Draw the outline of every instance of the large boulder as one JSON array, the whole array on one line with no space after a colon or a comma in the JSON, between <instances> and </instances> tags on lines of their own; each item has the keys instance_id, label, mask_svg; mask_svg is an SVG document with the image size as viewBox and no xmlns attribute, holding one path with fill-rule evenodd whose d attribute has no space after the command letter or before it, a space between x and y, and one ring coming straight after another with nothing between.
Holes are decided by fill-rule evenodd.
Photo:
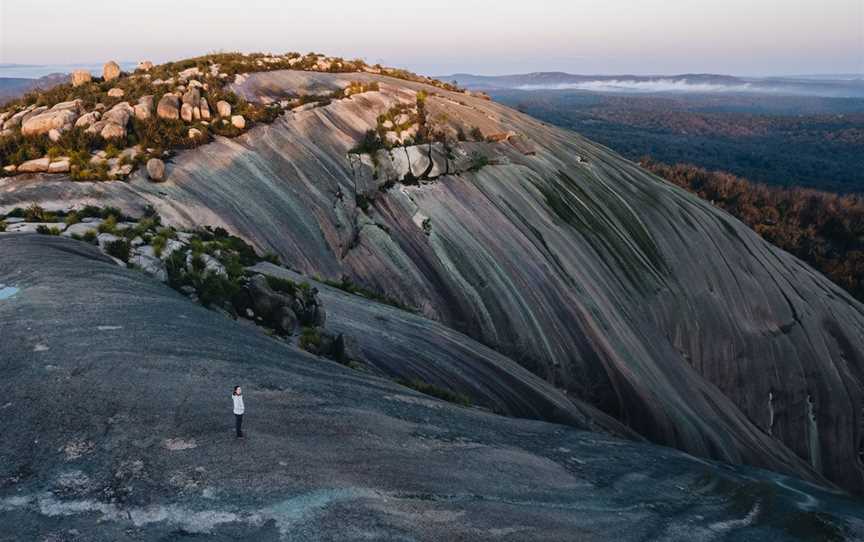
<instances>
[{"instance_id":1,"label":"large boulder","mask_svg":"<svg viewBox=\"0 0 864 542\"><path fill-rule=\"evenodd\" d=\"M103 115L102 119L110 123L112 123L124 128L127 126L129 120L132 115L130 111L132 107L114 107Z\"/></svg>"},{"instance_id":2,"label":"large boulder","mask_svg":"<svg viewBox=\"0 0 864 542\"><path fill-rule=\"evenodd\" d=\"M230 103L229 102L221 100L216 103L217 112L220 117L230 117L232 110Z\"/></svg>"},{"instance_id":3,"label":"large boulder","mask_svg":"<svg viewBox=\"0 0 864 542\"><path fill-rule=\"evenodd\" d=\"M108 61L103 67L103 79L106 81L110 81L119 78L121 71L120 66L114 61Z\"/></svg>"},{"instance_id":4,"label":"large boulder","mask_svg":"<svg viewBox=\"0 0 864 542\"><path fill-rule=\"evenodd\" d=\"M77 115L74 111L67 109L56 110L48 111L29 118L22 123L21 129L22 135L36 135L48 133L51 129L69 129L77 119Z\"/></svg>"},{"instance_id":5,"label":"large boulder","mask_svg":"<svg viewBox=\"0 0 864 542\"><path fill-rule=\"evenodd\" d=\"M178 97L172 94L165 94L159 101L157 107L157 117L164 119L171 119L175 120L180 118L180 102Z\"/></svg>"},{"instance_id":6,"label":"large boulder","mask_svg":"<svg viewBox=\"0 0 864 542\"><path fill-rule=\"evenodd\" d=\"M104 139L125 138L127 133L125 127L118 124L111 122L105 124L100 133L101 137Z\"/></svg>"},{"instance_id":7,"label":"large boulder","mask_svg":"<svg viewBox=\"0 0 864 542\"><path fill-rule=\"evenodd\" d=\"M17 169L17 173L24 173L47 172L50 165L50 160L47 156L42 158L26 161L19 165Z\"/></svg>"},{"instance_id":8,"label":"large boulder","mask_svg":"<svg viewBox=\"0 0 864 542\"><path fill-rule=\"evenodd\" d=\"M66 110L70 110L76 113L76 114L80 114L84 111L83 100L79 99L69 100L71 101L60 102L51 107L52 111Z\"/></svg>"},{"instance_id":9,"label":"large boulder","mask_svg":"<svg viewBox=\"0 0 864 542\"><path fill-rule=\"evenodd\" d=\"M183 103L180 109L180 118L185 122L192 122L193 118L193 106L187 103Z\"/></svg>"},{"instance_id":10,"label":"large boulder","mask_svg":"<svg viewBox=\"0 0 864 542\"><path fill-rule=\"evenodd\" d=\"M75 123L75 127L88 127L97 121L99 121L101 117L101 113L97 111L93 111L83 115L77 119Z\"/></svg>"},{"instance_id":11,"label":"large boulder","mask_svg":"<svg viewBox=\"0 0 864 542\"><path fill-rule=\"evenodd\" d=\"M70 76L70 80L73 87L77 87L90 82L92 79L91 73L87 70L83 69L77 69L79 70L74 70Z\"/></svg>"},{"instance_id":12,"label":"large boulder","mask_svg":"<svg viewBox=\"0 0 864 542\"><path fill-rule=\"evenodd\" d=\"M164 180L165 168L165 164L161 159L155 158L151 158L146 164L146 169L148 177L151 181L160 182Z\"/></svg>"},{"instance_id":13,"label":"large boulder","mask_svg":"<svg viewBox=\"0 0 864 542\"><path fill-rule=\"evenodd\" d=\"M140 120L145 120L151 118L152 116L154 101L154 97L150 95L140 97L138 103L133 107L135 117Z\"/></svg>"}]
</instances>

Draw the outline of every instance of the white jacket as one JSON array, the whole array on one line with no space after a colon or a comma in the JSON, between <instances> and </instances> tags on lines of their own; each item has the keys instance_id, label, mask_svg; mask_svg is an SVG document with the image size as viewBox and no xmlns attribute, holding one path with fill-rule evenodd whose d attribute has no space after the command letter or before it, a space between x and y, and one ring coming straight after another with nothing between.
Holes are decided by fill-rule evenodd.
<instances>
[{"instance_id":1,"label":"white jacket","mask_svg":"<svg viewBox=\"0 0 864 542\"><path fill-rule=\"evenodd\" d=\"M233 410L234 414L240 415L244 414L244 406L243 399L242 395L232 395L233 401Z\"/></svg>"}]
</instances>

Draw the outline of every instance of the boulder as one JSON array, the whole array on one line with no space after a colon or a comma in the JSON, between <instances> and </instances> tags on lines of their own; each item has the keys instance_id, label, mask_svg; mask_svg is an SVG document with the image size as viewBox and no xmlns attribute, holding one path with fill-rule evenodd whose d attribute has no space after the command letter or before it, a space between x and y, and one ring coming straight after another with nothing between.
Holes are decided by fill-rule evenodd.
<instances>
[{"instance_id":1,"label":"boulder","mask_svg":"<svg viewBox=\"0 0 864 542\"><path fill-rule=\"evenodd\" d=\"M185 122L191 122L193 119L193 106L187 103L183 103L180 109L180 118Z\"/></svg>"},{"instance_id":2,"label":"boulder","mask_svg":"<svg viewBox=\"0 0 864 542\"><path fill-rule=\"evenodd\" d=\"M185 92L182 97L182 101L184 104L188 104L194 107L198 106L201 98L200 91L196 88L191 88Z\"/></svg>"},{"instance_id":3,"label":"boulder","mask_svg":"<svg viewBox=\"0 0 864 542\"><path fill-rule=\"evenodd\" d=\"M19 165L17 169L18 173L46 172L48 169L50 164L50 160L47 156L42 158L26 161Z\"/></svg>"},{"instance_id":4,"label":"boulder","mask_svg":"<svg viewBox=\"0 0 864 542\"><path fill-rule=\"evenodd\" d=\"M92 111L94 112L87 113L78 118L75 123L75 127L87 127L91 125L97 121L101 119L101 113L97 111Z\"/></svg>"},{"instance_id":5,"label":"boulder","mask_svg":"<svg viewBox=\"0 0 864 542\"><path fill-rule=\"evenodd\" d=\"M200 114L200 118L203 120L209 121L211 117L209 106L206 98L201 98L199 104Z\"/></svg>"},{"instance_id":6,"label":"boulder","mask_svg":"<svg viewBox=\"0 0 864 542\"><path fill-rule=\"evenodd\" d=\"M202 131L196 128L190 128L188 132L188 138L191 139L198 139L202 137L203 136Z\"/></svg>"},{"instance_id":7,"label":"boulder","mask_svg":"<svg viewBox=\"0 0 864 542\"><path fill-rule=\"evenodd\" d=\"M121 70L118 64L114 61L108 61L103 67L103 79L106 81L110 81L119 78Z\"/></svg>"},{"instance_id":8,"label":"boulder","mask_svg":"<svg viewBox=\"0 0 864 542\"><path fill-rule=\"evenodd\" d=\"M154 99L152 95L147 95L140 98L138 102L133 108L135 117L140 120L146 120L151 118L153 109Z\"/></svg>"},{"instance_id":9,"label":"boulder","mask_svg":"<svg viewBox=\"0 0 864 542\"><path fill-rule=\"evenodd\" d=\"M246 123L245 118L241 115L233 115L231 118L231 124L236 128L241 129L245 129Z\"/></svg>"},{"instance_id":10,"label":"boulder","mask_svg":"<svg viewBox=\"0 0 864 542\"><path fill-rule=\"evenodd\" d=\"M27 118L22 124L21 129L22 135L36 135L48 133L52 129L63 129L64 126L73 124L78 116L74 111L63 109L65 110L51 111L46 112Z\"/></svg>"},{"instance_id":11,"label":"boulder","mask_svg":"<svg viewBox=\"0 0 864 542\"><path fill-rule=\"evenodd\" d=\"M92 79L91 73L87 70L83 69L74 70L70 76L70 80L73 87L77 87L90 82Z\"/></svg>"},{"instance_id":12,"label":"boulder","mask_svg":"<svg viewBox=\"0 0 864 542\"><path fill-rule=\"evenodd\" d=\"M115 87L111 89L107 92L107 96L117 98L121 97L125 94L124 93L123 89Z\"/></svg>"},{"instance_id":13,"label":"boulder","mask_svg":"<svg viewBox=\"0 0 864 542\"><path fill-rule=\"evenodd\" d=\"M152 62L148 60L141 60L143 61L139 61L136 69L139 70L147 72L147 71L151 70L154 66Z\"/></svg>"},{"instance_id":14,"label":"boulder","mask_svg":"<svg viewBox=\"0 0 864 542\"><path fill-rule=\"evenodd\" d=\"M55 128L51 128L53 129L49 130L48 135L49 139L53 142L56 142L60 140L61 134L60 130L59 130Z\"/></svg>"},{"instance_id":15,"label":"boulder","mask_svg":"<svg viewBox=\"0 0 864 542\"><path fill-rule=\"evenodd\" d=\"M172 94L165 94L159 101L157 107L157 114L159 118L166 119L180 119L180 111L179 98Z\"/></svg>"},{"instance_id":16,"label":"boulder","mask_svg":"<svg viewBox=\"0 0 864 542\"><path fill-rule=\"evenodd\" d=\"M15 173L17 169L17 165L11 164L3 167L3 171L6 173Z\"/></svg>"},{"instance_id":17,"label":"boulder","mask_svg":"<svg viewBox=\"0 0 864 542\"><path fill-rule=\"evenodd\" d=\"M67 110L71 110L77 114L81 114L84 110L83 104L83 100L79 99L69 101L61 102L54 105L51 109L51 111Z\"/></svg>"},{"instance_id":18,"label":"boulder","mask_svg":"<svg viewBox=\"0 0 864 542\"><path fill-rule=\"evenodd\" d=\"M196 76L200 76L201 74L200 70L196 67L192 67L182 71L178 75L179 77L185 79L189 79Z\"/></svg>"},{"instance_id":19,"label":"boulder","mask_svg":"<svg viewBox=\"0 0 864 542\"><path fill-rule=\"evenodd\" d=\"M101 130L100 134L103 139L122 138L126 138L126 131L125 127L115 123L111 122L107 122Z\"/></svg>"},{"instance_id":20,"label":"boulder","mask_svg":"<svg viewBox=\"0 0 864 542\"><path fill-rule=\"evenodd\" d=\"M227 101L219 100L216 105L218 115L222 117L227 117L231 116L232 109L230 104Z\"/></svg>"},{"instance_id":21,"label":"boulder","mask_svg":"<svg viewBox=\"0 0 864 542\"><path fill-rule=\"evenodd\" d=\"M70 171L70 160L67 158L55 161L49 164L48 173L66 173Z\"/></svg>"},{"instance_id":22,"label":"boulder","mask_svg":"<svg viewBox=\"0 0 864 542\"><path fill-rule=\"evenodd\" d=\"M113 108L102 116L102 120L106 121L106 122L115 124L121 127L125 128L132 114L132 108L115 107Z\"/></svg>"},{"instance_id":23,"label":"boulder","mask_svg":"<svg viewBox=\"0 0 864 542\"><path fill-rule=\"evenodd\" d=\"M160 182L164 180L165 168L165 164L161 159L155 158L151 158L146 165L146 169L148 177L151 181Z\"/></svg>"}]
</instances>

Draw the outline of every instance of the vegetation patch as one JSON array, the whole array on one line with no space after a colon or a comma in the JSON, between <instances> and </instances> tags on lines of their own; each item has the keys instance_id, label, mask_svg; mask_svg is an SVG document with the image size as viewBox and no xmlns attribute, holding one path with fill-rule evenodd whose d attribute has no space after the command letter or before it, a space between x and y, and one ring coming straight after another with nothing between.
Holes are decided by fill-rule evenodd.
<instances>
[{"instance_id":1,"label":"vegetation patch","mask_svg":"<svg viewBox=\"0 0 864 542\"><path fill-rule=\"evenodd\" d=\"M457 393L434 385L419 379L400 379L395 380L397 383L415 390L421 393L447 401L462 406L470 407L472 403L469 397L463 394Z\"/></svg>"}]
</instances>

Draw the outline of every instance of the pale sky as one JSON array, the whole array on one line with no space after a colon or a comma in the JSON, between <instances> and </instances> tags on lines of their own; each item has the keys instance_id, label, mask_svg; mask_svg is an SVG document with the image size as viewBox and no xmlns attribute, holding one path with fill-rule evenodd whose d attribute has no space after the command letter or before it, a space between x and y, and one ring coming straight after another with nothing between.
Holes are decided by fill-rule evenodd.
<instances>
[{"instance_id":1,"label":"pale sky","mask_svg":"<svg viewBox=\"0 0 864 542\"><path fill-rule=\"evenodd\" d=\"M662 74L705 72L745 75L773 75L864 72L864 0L348 0L259 0L210 0L198 3L162 0L134 1L112 0L0 0L0 63L67 64L149 59L158 62L217 51L321 52L411 69L424 74L441 75L457 72L496 74L548 71L601 74Z\"/></svg>"}]
</instances>

